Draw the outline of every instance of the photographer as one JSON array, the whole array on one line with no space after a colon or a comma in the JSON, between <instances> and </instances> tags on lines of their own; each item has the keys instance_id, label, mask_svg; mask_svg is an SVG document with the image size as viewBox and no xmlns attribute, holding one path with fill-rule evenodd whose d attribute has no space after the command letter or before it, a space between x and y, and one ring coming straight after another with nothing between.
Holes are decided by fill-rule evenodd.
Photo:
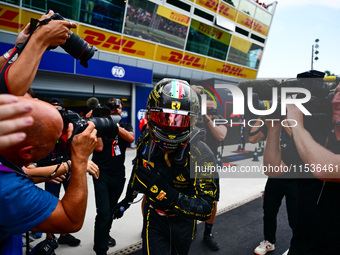
<instances>
[{"instance_id":1,"label":"photographer","mask_svg":"<svg viewBox=\"0 0 340 255\"><path fill-rule=\"evenodd\" d=\"M207 108L207 114L202 116L200 123L196 124L199 128L203 129L204 133L203 141L207 144L214 154L217 160L217 164L219 164L222 168L222 162L223 142L227 134L227 129L226 125L213 125L215 119L221 119L223 118L217 115L217 106L213 99L208 94L207 96L206 104ZM219 245L214 238L212 233L212 229L215 218L217 211L217 204L219 200L220 192L219 178L215 178L214 180L217 187L217 191L215 200L214 204L214 208L212 212L212 215L209 220L205 221L205 228L203 236L203 241L210 249L215 251L219 250ZM192 87L197 94L200 95L205 93L201 88L203 87L193 85ZM218 150L219 146L221 151L220 153Z\"/></svg>"},{"instance_id":2,"label":"photographer","mask_svg":"<svg viewBox=\"0 0 340 255\"><path fill-rule=\"evenodd\" d=\"M28 24L18 36L15 47L4 54L0 59L0 93L10 93L19 96L23 96L27 91L34 79L43 54L48 48L52 48L64 44L71 34L70 28L77 28L76 24L69 21L61 20L52 20L46 24L39 26L34 32L28 41L27 40L31 32L29 32L31 24ZM54 13L53 11L49 11L49 13L43 16L38 20L42 21L51 17ZM21 53L22 46L27 42L27 43Z\"/></svg>"},{"instance_id":3,"label":"photographer","mask_svg":"<svg viewBox=\"0 0 340 255\"><path fill-rule=\"evenodd\" d=\"M135 138L132 126L130 123L119 122L118 133L117 135L110 134L109 136L98 138L98 143L93 154L93 161L98 165L101 174L98 179L94 178L93 179L97 212L95 220L94 235L94 244L93 248L96 254L107 254L108 246L112 247L116 245L116 241L110 235L110 231L113 219L113 209L116 205L124 187L125 181L125 156L127 147ZM106 103L111 115L121 115L124 105L120 99L110 98Z\"/></svg>"},{"instance_id":4,"label":"photographer","mask_svg":"<svg viewBox=\"0 0 340 255\"><path fill-rule=\"evenodd\" d=\"M11 246L13 238L17 235L32 230L38 232L76 232L81 228L85 215L87 200L87 188L86 169L88 157L92 152L96 145L97 139L96 134L96 130L93 123L88 122L88 126L82 133L72 136L73 126L69 125L67 132L69 137L73 137L70 147L72 164L72 174L68 188L61 202L51 194L41 189L35 185L33 181L21 168L29 163L37 161L47 155L54 147L63 130L63 122L60 113L51 105L42 101L23 97L19 97L19 103L30 104L32 108L31 112L21 115L24 117L31 117L34 121L33 125L20 130L26 134L26 139L22 142L12 146L1 152L0 164L0 203L2 208L0 211L0 251L10 254L22 254L22 247L18 246ZM40 141L44 141L43 145Z\"/></svg>"},{"instance_id":5,"label":"photographer","mask_svg":"<svg viewBox=\"0 0 340 255\"><path fill-rule=\"evenodd\" d=\"M339 85L333 99L333 121L336 125L330 125L330 127L316 130L309 127L309 132L304 125L304 118L302 112L294 105L287 105L287 120L292 132L292 146L285 148L280 148L279 144L280 132L280 123L274 123L273 127L268 124L268 138L264 156L264 165L269 166L290 166L290 171L296 173L301 174L305 178L299 179L298 202L297 239L296 246L298 255L308 254L329 255L338 253L340 249L340 245L339 241L340 237L340 223L339 214L340 206L339 202L340 184L340 173L338 169L340 161L340 148L338 128L337 123L340 119L339 117L340 103ZM272 176L283 174L283 171L269 171L265 174ZM296 120L297 126L295 122L290 120Z\"/></svg>"}]
</instances>

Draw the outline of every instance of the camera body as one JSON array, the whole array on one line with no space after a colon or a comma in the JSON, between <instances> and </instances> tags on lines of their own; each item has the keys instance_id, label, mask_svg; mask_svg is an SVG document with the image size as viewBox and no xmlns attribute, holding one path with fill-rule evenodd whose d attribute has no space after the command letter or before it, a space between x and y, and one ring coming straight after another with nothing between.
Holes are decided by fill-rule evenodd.
<instances>
[{"instance_id":1,"label":"camera body","mask_svg":"<svg viewBox=\"0 0 340 255\"><path fill-rule=\"evenodd\" d=\"M69 123L72 123L74 126L74 130L76 130L76 134L78 134L82 132L86 129L88 125L87 123L88 121L92 121L94 123L97 130L97 137L116 136L118 133L118 125L117 125L121 118L119 115L109 115L105 117L92 117L83 119L77 113L70 110L64 110L60 108L58 110L61 115L63 119L64 127L67 128Z\"/></svg>"},{"instance_id":2,"label":"camera body","mask_svg":"<svg viewBox=\"0 0 340 255\"><path fill-rule=\"evenodd\" d=\"M107 105L107 106L111 111L116 110L121 106L121 100L119 99L115 99L113 100L108 102Z\"/></svg>"},{"instance_id":3,"label":"camera body","mask_svg":"<svg viewBox=\"0 0 340 255\"><path fill-rule=\"evenodd\" d=\"M89 46L89 44L84 40L76 34L72 32L70 36L66 41L64 45L60 45L65 51L73 57L78 60L79 59L80 60L80 64L86 68L88 67L88 65L87 61L93 57L95 51L97 51L97 48L93 46ZM66 20L59 13L55 13L49 18L52 20Z\"/></svg>"}]
</instances>

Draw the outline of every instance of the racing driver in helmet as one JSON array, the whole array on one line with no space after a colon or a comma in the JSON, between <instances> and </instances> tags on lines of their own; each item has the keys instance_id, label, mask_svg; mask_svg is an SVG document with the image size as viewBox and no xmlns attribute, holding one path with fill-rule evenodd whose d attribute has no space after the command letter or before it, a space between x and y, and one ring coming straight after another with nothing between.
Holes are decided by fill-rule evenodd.
<instances>
[{"instance_id":1,"label":"racing driver in helmet","mask_svg":"<svg viewBox=\"0 0 340 255\"><path fill-rule=\"evenodd\" d=\"M136 159L127 189L125 198L115 207L114 218L121 218L139 192L145 194L146 198L144 209L143 229L142 233L143 241L143 254L188 254L193 237L196 220L206 220L210 218L213 209L216 192L216 186L213 179L213 173L208 171L195 171L195 166L208 166L215 165L215 157L207 145L200 140L199 129L194 126L197 117L199 113L199 101L196 93L186 81L165 78L156 84L149 96L147 103L148 132L144 132L138 139Z\"/></svg>"}]
</instances>

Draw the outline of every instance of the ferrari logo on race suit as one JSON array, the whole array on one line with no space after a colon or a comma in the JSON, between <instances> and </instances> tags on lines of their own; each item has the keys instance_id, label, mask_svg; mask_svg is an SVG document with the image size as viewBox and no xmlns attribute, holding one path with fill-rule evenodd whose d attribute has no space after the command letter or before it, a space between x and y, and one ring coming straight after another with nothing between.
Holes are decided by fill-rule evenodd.
<instances>
[{"instance_id":1,"label":"ferrari logo on race suit","mask_svg":"<svg viewBox=\"0 0 340 255\"><path fill-rule=\"evenodd\" d=\"M158 187L155 185L153 185L150 189L151 192L153 193L157 193L158 191Z\"/></svg>"},{"instance_id":2,"label":"ferrari logo on race suit","mask_svg":"<svg viewBox=\"0 0 340 255\"><path fill-rule=\"evenodd\" d=\"M181 104L180 102L174 101L173 103L172 101L171 108L176 110L180 110Z\"/></svg>"}]
</instances>

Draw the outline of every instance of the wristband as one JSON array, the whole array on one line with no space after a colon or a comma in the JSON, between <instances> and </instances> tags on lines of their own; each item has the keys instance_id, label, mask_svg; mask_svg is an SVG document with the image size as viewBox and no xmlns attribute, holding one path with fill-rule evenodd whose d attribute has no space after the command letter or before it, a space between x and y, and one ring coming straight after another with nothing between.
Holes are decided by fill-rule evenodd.
<instances>
[{"instance_id":1,"label":"wristband","mask_svg":"<svg viewBox=\"0 0 340 255\"><path fill-rule=\"evenodd\" d=\"M68 166L68 170L70 173L71 169L71 160L67 160L66 162Z\"/></svg>"},{"instance_id":2,"label":"wristband","mask_svg":"<svg viewBox=\"0 0 340 255\"><path fill-rule=\"evenodd\" d=\"M66 173L67 175L69 171L69 170L67 166L67 163L66 162L62 162L63 165L65 169Z\"/></svg>"},{"instance_id":3,"label":"wristband","mask_svg":"<svg viewBox=\"0 0 340 255\"><path fill-rule=\"evenodd\" d=\"M10 56L10 55L8 51L4 53L3 56L7 61L8 59Z\"/></svg>"}]
</instances>

